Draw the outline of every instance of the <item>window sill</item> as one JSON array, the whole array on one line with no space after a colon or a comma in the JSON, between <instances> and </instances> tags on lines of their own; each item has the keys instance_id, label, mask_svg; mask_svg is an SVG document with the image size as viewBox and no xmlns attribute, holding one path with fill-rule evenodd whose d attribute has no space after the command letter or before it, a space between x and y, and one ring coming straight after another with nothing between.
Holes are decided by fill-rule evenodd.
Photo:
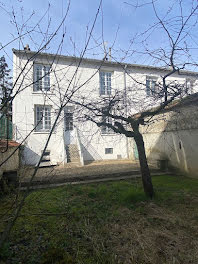
<instances>
[{"instance_id":1,"label":"window sill","mask_svg":"<svg viewBox=\"0 0 198 264\"><path fill-rule=\"evenodd\" d=\"M55 95L55 93L48 91L33 91L32 94L37 95Z\"/></svg>"},{"instance_id":2,"label":"window sill","mask_svg":"<svg viewBox=\"0 0 198 264\"><path fill-rule=\"evenodd\" d=\"M114 136L118 134L116 133L110 132L112 133L101 133L101 136Z\"/></svg>"},{"instance_id":3,"label":"window sill","mask_svg":"<svg viewBox=\"0 0 198 264\"><path fill-rule=\"evenodd\" d=\"M108 98L112 96L112 94L99 94L100 98L101 97L107 98L108 96Z\"/></svg>"},{"instance_id":4,"label":"window sill","mask_svg":"<svg viewBox=\"0 0 198 264\"><path fill-rule=\"evenodd\" d=\"M51 132L49 131L34 131L34 134L49 134ZM55 133L54 131L53 134Z\"/></svg>"}]
</instances>

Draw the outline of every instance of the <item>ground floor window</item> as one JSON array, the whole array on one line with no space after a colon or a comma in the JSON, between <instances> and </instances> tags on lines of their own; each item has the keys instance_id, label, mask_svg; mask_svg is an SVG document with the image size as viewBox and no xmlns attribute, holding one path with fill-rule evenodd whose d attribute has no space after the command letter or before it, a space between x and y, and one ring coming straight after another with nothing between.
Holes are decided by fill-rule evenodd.
<instances>
[{"instance_id":1,"label":"ground floor window","mask_svg":"<svg viewBox=\"0 0 198 264\"><path fill-rule=\"evenodd\" d=\"M70 131L73 130L73 110L74 110L72 106L69 106L65 108L65 113L64 117L65 125L65 129L66 131Z\"/></svg>"},{"instance_id":2,"label":"ground floor window","mask_svg":"<svg viewBox=\"0 0 198 264\"><path fill-rule=\"evenodd\" d=\"M105 154L113 154L113 148L105 148Z\"/></svg>"},{"instance_id":3,"label":"ground floor window","mask_svg":"<svg viewBox=\"0 0 198 264\"><path fill-rule=\"evenodd\" d=\"M45 131L50 131L51 127L51 106L36 105L35 108L35 123L36 131L40 132Z\"/></svg>"}]
</instances>

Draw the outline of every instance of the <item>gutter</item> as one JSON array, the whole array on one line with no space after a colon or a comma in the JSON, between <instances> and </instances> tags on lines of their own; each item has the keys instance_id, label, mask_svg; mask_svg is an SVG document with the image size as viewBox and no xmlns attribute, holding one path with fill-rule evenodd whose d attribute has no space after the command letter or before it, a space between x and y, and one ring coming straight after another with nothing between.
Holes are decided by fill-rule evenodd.
<instances>
[{"instance_id":1,"label":"gutter","mask_svg":"<svg viewBox=\"0 0 198 264\"><path fill-rule=\"evenodd\" d=\"M60 59L60 58L66 60L77 62L81 59L82 59L82 62L94 64L93 63L99 64L105 66L119 67L123 69L127 65L128 69L129 67L134 68L141 69L154 70L158 71L171 72L173 68L169 67L170 68L151 66L147 65L135 64L125 63L99 60L100 59L83 58L71 56L61 55L49 53L45 53L26 50L20 50L12 49L13 53L16 54L32 55L36 55L35 57L36 59L36 56L51 57L53 58L56 57ZM197 77L198 77L198 72L187 71L181 70L180 73L181 77L183 75L191 75Z\"/></svg>"}]
</instances>

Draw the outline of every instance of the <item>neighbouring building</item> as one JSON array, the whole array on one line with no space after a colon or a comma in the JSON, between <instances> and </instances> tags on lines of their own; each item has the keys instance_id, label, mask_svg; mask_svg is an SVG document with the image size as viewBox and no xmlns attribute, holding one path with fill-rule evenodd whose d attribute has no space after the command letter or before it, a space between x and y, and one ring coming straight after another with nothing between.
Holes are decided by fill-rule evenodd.
<instances>
[{"instance_id":1,"label":"neighbouring building","mask_svg":"<svg viewBox=\"0 0 198 264\"><path fill-rule=\"evenodd\" d=\"M83 165L85 161L95 160L118 159L127 159L134 155L135 151L135 147L132 152L131 144L125 136L116 134L109 129L105 127L98 128L95 124L90 121L82 121L79 113L71 99L74 98L80 102L83 102L84 98L108 98L119 92L123 92L124 103L130 98L134 98L133 104L128 104L126 114L130 115L141 110L143 104L149 102L155 104L154 92L156 92L158 79L171 69L148 66L112 62L93 59L82 58L44 53L33 52L28 49L24 50L17 50L13 49L13 83L17 80L13 93L16 94L13 104L13 113L14 139L18 142L23 142L24 147L23 156L23 163L30 165L36 165L38 162L61 104L68 101L51 136L48 146L44 154L43 162L46 164L62 164L76 160L80 160ZM197 74L190 72L182 72L181 76L176 73L170 76L170 82L176 82L184 84L190 93L197 91Z\"/></svg>"},{"instance_id":2,"label":"neighbouring building","mask_svg":"<svg viewBox=\"0 0 198 264\"><path fill-rule=\"evenodd\" d=\"M141 127L144 139L146 152L149 163L155 165L160 162L162 162L168 167L176 170L191 177L198 177L198 93L196 93L180 100L176 100L171 104L161 113L157 115L153 118L153 122L147 126Z\"/></svg>"}]
</instances>

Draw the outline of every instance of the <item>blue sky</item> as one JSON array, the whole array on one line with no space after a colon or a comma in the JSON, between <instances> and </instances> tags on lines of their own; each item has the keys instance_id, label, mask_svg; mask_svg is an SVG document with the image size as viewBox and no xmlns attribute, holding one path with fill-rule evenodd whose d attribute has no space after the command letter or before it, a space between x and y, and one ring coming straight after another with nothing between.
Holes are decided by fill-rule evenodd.
<instances>
[{"instance_id":1,"label":"blue sky","mask_svg":"<svg viewBox=\"0 0 198 264\"><path fill-rule=\"evenodd\" d=\"M143 47L141 41L149 36L145 45L150 51L161 48L168 49L169 43L166 35L164 31L158 28L145 34L140 37L135 37L146 30L157 21L151 4L141 5L147 3L151 0L103 0L102 6L92 36L88 49L85 55L87 57L92 57L102 59L104 53L103 46L97 46L104 41L107 42L107 46L110 47L114 44L112 50L112 54L115 59L119 61L123 59L128 62L133 63L152 64L156 63L152 57L144 55L140 53L134 53L134 51L143 51ZM35 28L35 32L23 37L20 42L19 40L13 42L1 51L0 55L5 55L10 67L12 64L12 48L22 48L22 44L29 43L31 50L37 50L41 44L44 36L41 32L46 32L48 23L50 20L49 36L57 27L62 19L68 4L68 0L4 0L0 2L0 13L1 11L0 21L1 25L0 30L0 41L3 46L17 36L17 28L21 28L22 24L33 14L27 23L22 32L29 30L43 17L38 27ZM66 32L62 48L61 53L65 55L74 55L79 56L84 47L87 34L90 30L98 8L99 0L71 0L69 12L64 25ZM166 18L171 18L179 15L177 1L173 0L156 0L156 6L157 10L161 18L172 5L171 13ZM46 50L48 52L56 52L62 36L63 28L61 28L57 35L49 45ZM189 11L191 0L184 0L182 13L187 14ZM197 27L193 29L194 35L190 43L194 48ZM17 22L17 27L14 23L12 10L14 10L14 14ZM130 47L130 51L125 58L125 53ZM131 45L131 41L134 37L135 43ZM142 7L136 8L132 5L138 5ZM46 12L48 8L48 6L50 11Z\"/></svg>"}]
</instances>

